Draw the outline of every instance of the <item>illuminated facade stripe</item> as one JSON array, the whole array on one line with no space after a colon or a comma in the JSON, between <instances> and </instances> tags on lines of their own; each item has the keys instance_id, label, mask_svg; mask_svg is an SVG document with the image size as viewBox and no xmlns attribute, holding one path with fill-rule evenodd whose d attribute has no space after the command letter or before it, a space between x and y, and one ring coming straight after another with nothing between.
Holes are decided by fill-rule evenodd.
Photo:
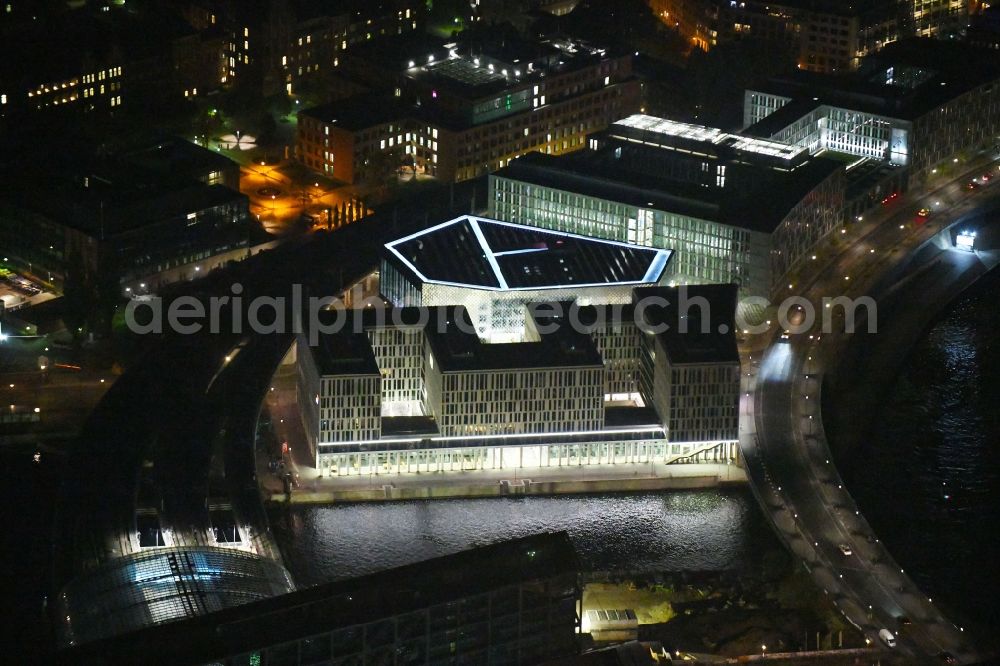
<instances>
[{"instance_id":1,"label":"illuminated facade stripe","mask_svg":"<svg viewBox=\"0 0 1000 666\"><path fill-rule=\"evenodd\" d=\"M469 225L478 240L487 260L494 272L494 275L499 285L501 290L505 291L509 288L506 280L487 241L480 228L478 219L468 217Z\"/></svg>"}]
</instances>

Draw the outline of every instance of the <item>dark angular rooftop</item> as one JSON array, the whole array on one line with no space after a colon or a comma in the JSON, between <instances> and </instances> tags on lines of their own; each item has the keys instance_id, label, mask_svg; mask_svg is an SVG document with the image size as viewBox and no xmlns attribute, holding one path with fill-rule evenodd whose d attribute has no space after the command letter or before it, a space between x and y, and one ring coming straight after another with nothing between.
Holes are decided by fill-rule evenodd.
<instances>
[{"instance_id":1,"label":"dark angular rooftop","mask_svg":"<svg viewBox=\"0 0 1000 666\"><path fill-rule=\"evenodd\" d=\"M591 305L580 306L572 302L550 303L536 303L529 305L529 318L538 325L545 326L559 325L559 330L568 329L574 323L585 334L604 326L635 325L644 331L656 334L662 341L672 364L701 363L739 363L735 318L738 300L738 286L731 284L708 284L676 287L641 287L633 289L633 302L629 304Z\"/></svg>"},{"instance_id":2,"label":"dark angular rooftop","mask_svg":"<svg viewBox=\"0 0 1000 666\"><path fill-rule=\"evenodd\" d=\"M648 326L665 326L666 330L657 333L672 364L739 363L735 318L738 299L738 286L731 284L716 284L674 287L653 287L634 290L634 302L637 307L643 306L643 318Z\"/></svg>"},{"instance_id":3,"label":"dark angular rooftop","mask_svg":"<svg viewBox=\"0 0 1000 666\"><path fill-rule=\"evenodd\" d=\"M402 268L415 283L429 282L496 290L552 289L623 284L657 284L664 273L672 252L591 238L469 216L465 216L433 227L387 244L385 254L397 266Z\"/></svg>"},{"instance_id":4,"label":"dark angular rooftop","mask_svg":"<svg viewBox=\"0 0 1000 666\"><path fill-rule=\"evenodd\" d=\"M309 350L312 355L320 376L378 376L380 372L370 342L363 332L356 332L345 326L336 331L316 336L317 345L309 345Z\"/></svg>"},{"instance_id":5,"label":"dark angular rooftop","mask_svg":"<svg viewBox=\"0 0 1000 666\"><path fill-rule=\"evenodd\" d=\"M550 335L542 336L540 341L492 344L483 343L476 334L474 325L466 309L462 306L431 309L448 312L443 325L428 325L425 330L426 337L442 372L461 372L588 367L603 368L603 360L592 339L586 334L573 331L568 327L563 327ZM437 321L438 317L432 317L432 321Z\"/></svg>"}]
</instances>

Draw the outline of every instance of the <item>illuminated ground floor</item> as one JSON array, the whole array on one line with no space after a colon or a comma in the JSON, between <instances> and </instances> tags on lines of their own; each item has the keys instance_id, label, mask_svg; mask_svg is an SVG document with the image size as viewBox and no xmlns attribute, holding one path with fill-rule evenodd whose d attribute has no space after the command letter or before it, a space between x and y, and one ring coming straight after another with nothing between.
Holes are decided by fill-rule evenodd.
<instances>
[{"instance_id":1,"label":"illuminated ground floor","mask_svg":"<svg viewBox=\"0 0 1000 666\"><path fill-rule=\"evenodd\" d=\"M322 445L318 458L320 474L328 476L375 475L392 475L427 472L453 472L534 468L548 468L601 465L648 464L739 463L739 451L737 442L669 443L661 440L653 440L528 444L514 446L492 445L421 448L398 448L373 451L347 450L337 451L335 445Z\"/></svg>"}]
</instances>

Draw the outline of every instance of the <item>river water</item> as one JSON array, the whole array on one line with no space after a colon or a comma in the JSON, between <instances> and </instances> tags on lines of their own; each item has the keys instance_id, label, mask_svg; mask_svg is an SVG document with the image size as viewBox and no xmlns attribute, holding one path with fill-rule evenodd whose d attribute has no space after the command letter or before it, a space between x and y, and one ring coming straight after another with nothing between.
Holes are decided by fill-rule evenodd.
<instances>
[{"instance_id":1,"label":"river water","mask_svg":"<svg viewBox=\"0 0 1000 666\"><path fill-rule=\"evenodd\" d=\"M271 522L289 567L299 585L310 585L330 580L364 574L466 549L473 546L545 531L568 530L585 570L663 571L667 572L738 570L759 563L762 552L778 546L748 489L653 493L422 501L305 507L301 506L275 511Z\"/></svg>"},{"instance_id":2,"label":"river water","mask_svg":"<svg viewBox=\"0 0 1000 666\"><path fill-rule=\"evenodd\" d=\"M989 631L1000 628L1000 311L997 296L1000 291L1000 272L994 271L962 296L929 330L913 351L889 394L870 435L842 471L849 488L876 532L924 591L943 604L953 617L970 619Z\"/></svg>"}]
</instances>

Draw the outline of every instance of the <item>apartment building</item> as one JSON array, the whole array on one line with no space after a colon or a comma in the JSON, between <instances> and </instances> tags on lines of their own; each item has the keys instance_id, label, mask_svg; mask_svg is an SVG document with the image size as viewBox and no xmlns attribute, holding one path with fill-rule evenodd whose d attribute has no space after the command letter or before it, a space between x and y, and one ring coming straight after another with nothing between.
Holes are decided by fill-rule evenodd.
<instances>
[{"instance_id":1,"label":"apartment building","mask_svg":"<svg viewBox=\"0 0 1000 666\"><path fill-rule=\"evenodd\" d=\"M660 20L677 30L696 47L707 51L719 44L744 39L760 40L784 47L800 68L809 71L843 71L855 68L864 56L899 38L905 24L905 16L896 0L865 0L861 2L847 3L835 1L807 2L800 0L784 0L776 3L754 0L735 2L727 0L650 0L651 8Z\"/></svg>"},{"instance_id":2,"label":"apartment building","mask_svg":"<svg viewBox=\"0 0 1000 666\"><path fill-rule=\"evenodd\" d=\"M801 70L832 73L855 70L863 59L888 44L907 37L918 36L953 39L964 34L969 13L968 0L864 0L849 3L838 0L781 0L774 2L758 0L650 0L650 6L660 20L675 29L696 47L706 51L720 44L742 39L760 40L785 47Z\"/></svg>"},{"instance_id":3,"label":"apartment building","mask_svg":"<svg viewBox=\"0 0 1000 666\"><path fill-rule=\"evenodd\" d=\"M514 157L533 151L556 155L583 148L587 134L639 109L639 84L632 76L630 56L612 54L601 48L565 40L553 40L541 43L444 44L423 38L404 38L376 49L359 49L340 61L342 76L375 89L362 97L300 112L297 157L307 167L347 182L385 179L403 168L449 181L467 180L503 167Z\"/></svg>"},{"instance_id":4,"label":"apartment building","mask_svg":"<svg viewBox=\"0 0 1000 666\"><path fill-rule=\"evenodd\" d=\"M98 7L96 3L67 3L62 6L52 4L37 8L28 14L14 13L0 28L0 118L15 122L26 119L50 117L52 113L113 115L130 102L138 103L134 110L161 104L175 104L218 85L219 71L218 44L211 37L198 34L175 13L156 5L132 9L113 3Z\"/></svg>"},{"instance_id":5,"label":"apartment building","mask_svg":"<svg viewBox=\"0 0 1000 666\"><path fill-rule=\"evenodd\" d=\"M303 86L324 83L342 53L350 48L386 37L422 29L424 4L416 0L382 0L327 3L316 0L192 0L184 6L184 16L199 31L221 34L224 39L222 58L223 64L221 83L241 81L252 86L259 86L262 94L295 93Z\"/></svg>"}]
</instances>

